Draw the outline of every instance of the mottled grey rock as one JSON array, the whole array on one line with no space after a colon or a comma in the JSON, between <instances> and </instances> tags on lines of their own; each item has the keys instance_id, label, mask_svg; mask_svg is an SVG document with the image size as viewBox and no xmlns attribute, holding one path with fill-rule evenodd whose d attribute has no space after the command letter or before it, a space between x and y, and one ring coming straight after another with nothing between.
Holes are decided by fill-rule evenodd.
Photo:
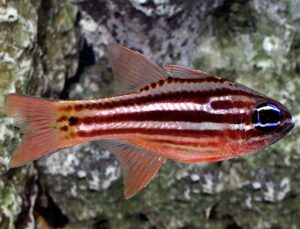
<instances>
[{"instance_id":1,"label":"mottled grey rock","mask_svg":"<svg viewBox=\"0 0 300 229\"><path fill-rule=\"evenodd\" d=\"M298 167L300 158L299 135L300 118L299 71L300 62L299 47L299 14L300 2L291 0L261 1L182 1L160 0L119 0L115 1L93 0L73 0L73 4L78 6L81 15L78 22L81 35L86 41L80 57L80 65L76 76L68 81L63 93L71 99L92 98L106 96L112 93L112 76L108 65L106 49L107 44L117 42L141 51L160 64L178 63L199 68L211 73L242 83L279 100L290 108L295 118L296 126L292 133L274 145L259 153L245 157L217 163L188 164L180 163L169 160L164 164L153 181L145 189L129 200L124 200L120 169L116 160L100 143L96 142L73 147L39 160L36 166L38 171L40 194L37 200L38 208L47 209L51 203L60 209L53 219L46 215L37 219L44 218L53 226L63 226L67 224L71 228L236 228L298 228L300 224L300 171ZM45 93L56 98L63 87L65 79L74 74L76 67L76 34L74 29L75 9L68 1L53 1L49 5L44 2L43 8L29 8L40 15L39 33L32 35L31 49L23 48L31 54L29 60L35 59L34 64L24 65L25 70L14 79L15 73L4 71L5 80L1 80L0 87L4 89L2 96L9 91L25 92L38 95ZM0 226L12 225L21 209L22 200L20 194L24 189L26 180L34 180L33 168L29 166L13 173L14 178L4 179L0 181L1 199L8 201L0 201L1 217L9 217ZM0 126L4 145L3 170L7 167L9 153L19 140L15 130L2 119L6 125ZM20 22L21 15L11 10L0 18L8 20L7 25ZM34 186L27 183L26 190L32 188L31 195L35 198ZM29 73L33 80L22 79ZM35 60L37 53L42 53L41 59ZM59 216L68 218L59 222ZM29 179L19 178L20 174ZM95 58L96 64L90 67ZM54 212L48 209L48 215Z\"/></svg>"},{"instance_id":2,"label":"mottled grey rock","mask_svg":"<svg viewBox=\"0 0 300 229\"><path fill-rule=\"evenodd\" d=\"M122 198L122 183L120 179L120 171L114 159L101 149L101 143L86 144L52 156L40 161L41 169L45 185L56 202L70 219L70 225L79 228L105 225L110 228L150 227L169 228L191 227L202 228L222 228L238 226L249 228L297 227L300 214L298 209L299 197L299 173L297 166L299 155L297 137L299 122L296 117L297 126L292 134L273 146L258 154L219 163L203 164L185 164L167 161L151 184L131 200L127 201ZM70 98L82 98L102 96L108 94L110 72L108 72L105 46L110 43L119 42L131 48L138 49L160 64L178 63L197 67L209 72L243 83L279 100L288 106L298 118L299 114L298 78L299 50L297 45L299 41L298 16L294 8L299 6L293 1L274 1L270 3L239 1L228 2L218 1L185 2L167 1L74 1L80 8L82 16L79 22L82 34L93 50L98 65L86 68L77 84L73 85ZM69 163L67 162L70 157L75 158ZM56 187L51 187L51 183L57 183ZM81 209L77 208L83 202ZM62 165L56 161L63 161Z\"/></svg>"},{"instance_id":3,"label":"mottled grey rock","mask_svg":"<svg viewBox=\"0 0 300 229\"><path fill-rule=\"evenodd\" d=\"M65 79L73 75L77 67L77 46L78 38L74 29L77 9L67 1L47 1L47 7L44 1L34 1L0 1L0 146L0 171L1 175L0 182L0 228L12 228L20 226L30 228L34 227L33 209L37 192L36 172L32 165L25 166L19 169L14 169L7 172L11 154L20 142L20 134L13 126L12 120L4 117L4 98L7 93L16 93L39 96L46 94L58 97L58 93L63 89Z\"/></svg>"},{"instance_id":4,"label":"mottled grey rock","mask_svg":"<svg viewBox=\"0 0 300 229\"><path fill-rule=\"evenodd\" d=\"M141 51L150 56L157 62L161 64L170 62L179 61L185 64L191 63L191 54L196 46L195 42L201 33L204 24L202 19L214 9L222 4L223 0L205 1L171 1L167 0L147 1L109 1L74 1L82 10L82 18L80 21L81 30L88 43L93 45L94 52L98 59L102 57L104 53L103 48L108 44L117 42Z\"/></svg>"},{"instance_id":5,"label":"mottled grey rock","mask_svg":"<svg viewBox=\"0 0 300 229\"><path fill-rule=\"evenodd\" d=\"M299 160L295 135L287 137L279 143L259 154L220 163L206 164L182 164L169 161L164 165L154 181L144 190L131 200L125 201L122 197L122 183L120 179L114 182L121 175L115 160L101 149L101 143L93 143L75 147L62 153L51 156L39 162L45 185L56 202L70 219L70 225L79 228L105 225L112 228L146 227L152 226L177 228L182 227L220 228L235 226L269 228L288 224L296 227L298 211L296 205L290 206L298 190L299 176L295 162ZM180 3L163 1L118 1L77 1L83 15L79 23L83 35L93 50L97 61L96 66L86 68L77 84L73 85L73 89L70 94L70 98L88 98L107 95L110 91L107 87L110 75L107 71L107 63L105 46L110 43L120 42L130 47L142 51L160 64L175 63L194 65L207 71L233 79L260 90L286 104L297 114L296 105L296 63L290 63L290 57L295 50L293 46L298 33L294 21L285 19L290 11L285 16L280 13L283 3L263 4L257 1L249 3L225 3L221 2L199 3ZM287 75L289 80L283 81L282 75ZM80 209L76 208L81 202L85 203ZM50 187L52 183L57 184L55 188ZM292 9L287 6L283 9Z\"/></svg>"},{"instance_id":6,"label":"mottled grey rock","mask_svg":"<svg viewBox=\"0 0 300 229\"><path fill-rule=\"evenodd\" d=\"M37 9L30 1L26 4L18 3L11 1L9 3L1 2L0 5L0 146L0 170L2 175L0 179L0 228L13 228L16 219L21 210L22 202L22 194L25 188L26 180L33 174L33 170L32 166L27 166L17 171L11 171L6 174L11 153L20 140L18 132L13 129L11 120L4 118L4 95L10 92L24 92L27 79L33 76L33 71L32 67L34 59L34 50L37 33Z\"/></svg>"}]
</instances>

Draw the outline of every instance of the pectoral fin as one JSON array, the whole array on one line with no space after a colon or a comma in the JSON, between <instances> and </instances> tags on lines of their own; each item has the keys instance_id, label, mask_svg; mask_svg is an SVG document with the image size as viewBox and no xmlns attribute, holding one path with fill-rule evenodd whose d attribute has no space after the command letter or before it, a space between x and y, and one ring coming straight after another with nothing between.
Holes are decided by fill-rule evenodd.
<instances>
[{"instance_id":1,"label":"pectoral fin","mask_svg":"<svg viewBox=\"0 0 300 229\"><path fill-rule=\"evenodd\" d=\"M136 147L120 143L113 143L111 144L107 144L108 148L117 158L121 165L125 187L124 192L125 198L128 199L132 197L148 184L153 178L165 160L164 158L160 156Z\"/></svg>"}]
</instances>

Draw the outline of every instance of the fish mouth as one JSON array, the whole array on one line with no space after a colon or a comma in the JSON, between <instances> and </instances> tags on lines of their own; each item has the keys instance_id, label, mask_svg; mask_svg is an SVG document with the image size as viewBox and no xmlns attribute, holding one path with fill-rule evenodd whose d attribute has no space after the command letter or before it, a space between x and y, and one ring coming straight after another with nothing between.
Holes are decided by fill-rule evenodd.
<instances>
[{"instance_id":1,"label":"fish mouth","mask_svg":"<svg viewBox=\"0 0 300 229\"><path fill-rule=\"evenodd\" d=\"M279 137L277 140L278 140L280 139L286 135L294 128L295 124L293 122L286 124L286 127L280 132Z\"/></svg>"},{"instance_id":2,"label":"fish mouth","mask_svg":"<svg viewBox=\"0 0 300 229\"><path fill-rule=\"evenodd\" d=\"M285 130L284 129L283 135L286 135L287 134L294 128L295 124L291 122L291 124L290 122Z\"/></svg>"},{"instance_id":3,"label":"fish mouth","mask_svg":"<svg viewBox=\"0 0 300 229\"><path fill-rule=\"evenodd\" d=\"M275 138L271 141L270 145L273 144L282 138L286 135L294 128L295 124L291 122L291 123L286 124L286 127L277 134Z\"/></svg>"}]
</instances>

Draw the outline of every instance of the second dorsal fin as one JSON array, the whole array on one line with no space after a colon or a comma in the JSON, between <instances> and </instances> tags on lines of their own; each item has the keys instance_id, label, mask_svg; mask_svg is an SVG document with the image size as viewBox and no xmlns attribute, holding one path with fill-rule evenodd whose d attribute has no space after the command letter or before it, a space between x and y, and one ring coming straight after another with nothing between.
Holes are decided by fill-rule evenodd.
<instances>
[{"instance_id":1,"label":"second dorsal fin","mask_svg":"<svg viewBox=\"0 0 300 229\"><path fill-rule=\"evenodd\" d=\"M112 69L115 78L121 85L122 92L130 92L135 91L147 84L158 81L163 78L166 78L168 75L166 71L161 67L137 51L133 51L120 45L114 44L108 46L108 51L109 59Z\"/></svg>"},{"instance_id":2,"label":"second dorsal fin","mask_svg":"<svg viewBox=\"0 0 300 229\"><path fill-rule=\"evenodd\" d=\"M165 159L159 155L144 150L137 147L121 143L108 141L103 143L117 158L121 165L124 181L124 187L125 185L124 194L126 199L129 199L137 193L149 183L153 178L163 163L164 163Z\"/></svg>"},{"instance_id":3,"label":"second dorsal fin","mask_svg":"<svg viewBox=\"0 0 300 229\"><path fill-rule=\"evenodd\" d=\"M178 78L198 78L202 78L213 77L210 74L201 70L194 69L178 65L167 65L163 67L168 73L171 77Z\"/></svg>"}]
</instances>

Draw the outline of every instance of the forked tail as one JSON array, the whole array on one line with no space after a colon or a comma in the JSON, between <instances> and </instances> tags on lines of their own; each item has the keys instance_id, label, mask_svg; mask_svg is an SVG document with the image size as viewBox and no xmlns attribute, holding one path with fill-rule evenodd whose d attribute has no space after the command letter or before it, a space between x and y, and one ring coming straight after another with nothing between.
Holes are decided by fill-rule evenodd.
<instances>
[{"instance_id":1,"label":"forked tail","mask_svg":"<svg viewBox=\"0 0 300 229\"><path fill-rule=\"evenodd\" d=\"M10 164L11 167L17 167L34 160L42 156L58 150L58 149L66 147L65 143L62 139L62 135L56 124L57 110L57 101L53 100L24 96L15 94L11 94L6 97L5 106L5 112L7 116L15 119L15 125L21 129L21 131L24 135L22 142L13 154Z\"/></svg>"}]
</instances>

